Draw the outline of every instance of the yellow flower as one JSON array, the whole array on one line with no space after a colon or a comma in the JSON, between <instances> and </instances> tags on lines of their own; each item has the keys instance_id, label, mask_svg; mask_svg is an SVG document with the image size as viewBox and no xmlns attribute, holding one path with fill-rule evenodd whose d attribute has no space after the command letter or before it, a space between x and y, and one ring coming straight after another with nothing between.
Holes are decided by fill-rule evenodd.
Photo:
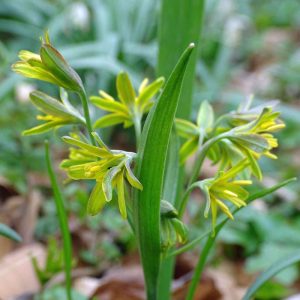
<instances>
[{"instance_id":1,"label":"yellow flower","mask_svg":"<svg viewBox=\"0 0 300 300\"><path fill-rule=\"evenodd\" d=\"M280 120L278 118L280 114L279 112L273 112L272 108L268 107L263 109L261 113L256 120L232 129L229 133L229 139L233 144L243 155L247 157L249 161L254 175L261 179L262 177L261 171L257 162L258 159L263 155L273 159L278 157L269 151L279 146L277 140L272 133L277 131L285 127L285 124Z\"/></svg>"},{"instance_id":2,"label":"yellow flower","mask_svg":"<svg viewBox=\"0 0 300 300\"><path fill-rule=\"evenodd\" d=\"M176 119L176 127L178 135L188 140L181 146L180 153L180 162L183 163L187 158L198 150L207 142L213 139L217 140L208 148L207 157L214 163L220 163L220 169L225 170L232 166L246 157L249 161L252 173L258 178L262 179L262 174L257 161L263 155L273 159L278 158L270 151L278 146L277 140L273 135L273 133L285 127L284 123L279 119L280 112L273 112L271 106L262 109L257 108L247 112L222 116L215 122L212 108L205 100L200 107L196 124L182 119ZM231 126L223 127L219 125L219 121L226 118L230 119ZM231 127L233 123L240 126Z\"/></svg>"},{"instance_id":3,"label":"yellow flower","mask_svg":"<svg viewBox=\"0 0 300 300\"><path fill-rule=\"evenodd\" d=\"M148 86L148 79L145 79L141 84L139 88L139 93L137 96L130 79L127 73L121 72L117 77L116 87L118 93L119 101L115 100L113 97L101 90L99 91L100 96L92 96L90 99L92 103L101 109L110 113L97 120L94 124L94 128L101 128L123 123L125 128L129 127L136 123L139 124L143 115L149 111L154 102L152 98L158 93L164 82L164 78L160 77L150 84Z\"/></svg>"},{"instance_id":4,"label":"yellow flower","mask_svg":"<svg viewBox=\"0 0 300 300\"><path fill-rule=\"evenodd\" d=\"M83 85L81 80L77 73L71 68L60 53L51 45L48 33L45 34L45 39L41 39L42 43L39 55L26 50L19 51L19 57L21 60L12 65L12 70L17 73L29 78L33 78L51 83L72 91L78 92L83 90Z\"/></svg>"},{"instance_id":5,"label":"yellow flower","mask_svg":"<svg viewBox=\"0 0 300 300\"><path fill-rule=\"evenodd\" d=\"M205 217L208 217L210 211L211 213L213 234L214 234L217 216L219 210L226 214L230 219L234 219L233 216L228 207L224 202L225 201L229 202L238 207L246 206L246 201L248 197L249 193L242 187L246 185L252 184L252 180L243 180L235 179L249 164L247 160L243 160L227 171L220 171L216 177L207 179L195 183L190 187L193 188L197 187L202 190L205 196L206 200L206 204L204 214Z\"/></svg>"},{"instance_id":6,"label":"yellow flower","mask_svg":"<svg viewBox=\"0 0 300 300\"><path fill-rule=\"evenodd\" d=\"M42 92L38 91L35 91L30 94L30 99L37 109L44 113L46 115L38 115L37 118L39 120L45 121L45 123L24 131L22 135L27 135L40 134L48 131L54 128L60 127L64 125L72 124L85 123L84 119L79 113L69 102L65 94L62 98L62 102Z\"/></svg>"},{"instance_id":7,"label":"yellow flower","mask_svg":"<svg viewBox=\"0 0 300 300\"><path fill-rule=\"evenodd\" d=\"M87 210L89 214L94 215L98 213L102 209L106 202L111 202L113 195L113 190L116 190L118 197L118 203L120 212L123 218L127 218L125 195L125 177L130 185L138 189L142 190L142 185L134 175L130 165L135 156L135 153L110 150L95 132L93 135L99 146L93 146L82 140L74 134L73 137L63 137L64 141L77 148L70 148L70 154L69 159L64 160L61 164L61 167L66 170L69 177L74 180L86 179L95 180L96 184L91 193L88 203Z\"/></svg>"}]
</instances>

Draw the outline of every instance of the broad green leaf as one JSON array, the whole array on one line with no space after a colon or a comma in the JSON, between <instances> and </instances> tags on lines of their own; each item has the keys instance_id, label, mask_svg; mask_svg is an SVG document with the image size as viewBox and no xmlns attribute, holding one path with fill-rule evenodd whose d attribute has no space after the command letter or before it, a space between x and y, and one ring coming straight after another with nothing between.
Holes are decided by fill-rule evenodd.
<instances>
[{"instance_id":1,"label":"broad green leaf","mask_svg":"<svg viewBox=\"0 0 300 300\"><path fill-rule=\"evenodd\" d=\"M166 78L170 76L173 67L178 60L186 45L192 41L196 43L196 48L191 57L190 62L187 68L185 79L184 79L178 107L177 116L181 118L189 118L192 108L192 97L195 78L196 61L198 50L197 48L201 45L200 41L201 37L201 30L205 5L205 0L163 0L161 4L161 11L159 31L158 37L159 41L158 64L158 69L157 74Z\"/></svg>"},{"instance_id":2,"label":"broad green leaf","mask_svg":"<svg viewBox=\"0 0 300 300\"><path fill-rule=\"evenodd\" d=\"M8 238L12 240L17 242L21 242L22 240L22 239L19 234L12 229L7 226L7 225L0 223L0 236L3 236Z\"/></svg>"},{"instance_id":3,"label":"broad green leaf","mask_svg":"<svg viewBox=\"0 0 300 300\"><path fill-rule=\"evenodd\" d=\"M163 191L163 195L162 199L166 199L170 202L175 206L180 196L177 197L179 188L178 188L180 180L179 176L180 176L179 154L180 140L176 133L174 126L169 145L167 161L167 167L165 171L165 177ZM174 269L175 265L175 257L166 257L163 254L159 273L158 294L158 299L167 299L170 295L171 281L172 283Z\"/></svg>"},{"instance_id":4,"label":"broad green leaf","mask_svg":"<svg viewBox=\"0 0 300 300\"><path fill-rule=\"evenodd\" d=\"M252 299L255 294L258 290L261 287L269 280L281 271L287 268L288 267L300 262L300 254L298 250L296 253L292 253L289 255L281 258L280 260L275 263L268 269L266 271L259 275L255 281L248 289L242 300L248 300Z\"/></svg>"},{"instance_id":5,"label":"broad green leaf","mask_svg":"<svg viewBox=\"0 0 300 300\"><path fill-rule=\"evenodd\" d=\"M141 139L140 148L137 159L137 176L140 180L143 186L143 191L135 191L134 212L135 222L144 274L148 299L157 299L157 288L160 263L160 203L162 192L167 153L171 132L178 103L182 82L188 61L194 47L192 43L183 54L167 82L161 95L148 115L142 134Z\"/></svg>"},{"instance_id":6,"label":"broad green leaf","mask_svg":"<svg viewBox=\"0 0 300 300\"><path fill-rule=\"evenodd\" d=\"M202 21L204 13L205 0L161 0L161 10L159 24L158 45L159 43L158 56L158 60L157 75L166 77L167 79L170 75L173 67L176 63L188 43L194 41L196 46L201 45L200 39L201 33ZM195 73L197 57L197 47L191 58L184 78L177 111L176 116L189 119L192 108L192 98L195 79ZM174 257L163 260L160 273L159 284L158 299L170 300L170 290L171 282L173 277ZM173 189L175 196L169 198L176 199L176 203L180 201L180 195L183 188L183 168L177 168L176 172L177 178L174 180ZM169 147L175 146L172 142ZM167 193L167 195L173 195L173 193ZM172 170L172 166L167 168ZM179 164L179 158L176 163ZM166 185L168 189L170 185Z\"/></svg>"}]
</instances>

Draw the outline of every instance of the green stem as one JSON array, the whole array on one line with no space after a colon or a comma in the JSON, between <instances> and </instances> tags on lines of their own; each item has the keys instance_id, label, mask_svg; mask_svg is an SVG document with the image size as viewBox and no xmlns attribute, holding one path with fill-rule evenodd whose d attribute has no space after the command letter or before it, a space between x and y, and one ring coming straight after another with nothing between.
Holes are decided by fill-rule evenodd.
<instances>
[{"instance_id":1,"label":"green stem","mask_svg":"<svg viewBox=\"0 0 300 300\"><path fill-rule=\"evenodd\" d=\"M64 260L65 276L66 292L68 300L72 300L71 291L72 282L71 281L72 256L71 236L68 225L67 217L61 193L52 167L50 155L49 150L49 146L48 141L45 141L45 154L47 166L48 173L50 178L51 184L53 190L55 203L61 232L63 241Z\"/></svg>"},{"instance_id":2,"label":"green stem","mask_svg":"<svg viewBox=\"0 0 300 300\"><path fill-rule=\"evenodd\" d=\"M138 150L139 146L141 133L141 118L140 118L136 116L134 119L134 127L135 131L136 143L136 147Z\"/></svg>"},{"instance_id":3,"label":"green stem","mask_svg":"<svg viewBox=\"0 0 300 300\"><path fill-rule=\"evenodd\" d=\"M188 293L186 299L187 300L193 300L196 289L201 277L207 258L213 245L218 232L217 231L214 237L210 236L209 236L201 253L196 267L194 271L193 277L189 287Z\"/></svg>"},{"instance_id":4,"label":"green stem","mask_svg":"<svg viewBox=\"0 0 300 300\"><path fill-rule=\"evenodd\" d=\"M88 104L87 96L85 91L83 89L79 94L81 101L84 113L84 115L86 123L87 130L92 144L95 145L96 145L95 140L92 134L93 130L92 126L91 121Z\"/></svg>"}]
</instances>

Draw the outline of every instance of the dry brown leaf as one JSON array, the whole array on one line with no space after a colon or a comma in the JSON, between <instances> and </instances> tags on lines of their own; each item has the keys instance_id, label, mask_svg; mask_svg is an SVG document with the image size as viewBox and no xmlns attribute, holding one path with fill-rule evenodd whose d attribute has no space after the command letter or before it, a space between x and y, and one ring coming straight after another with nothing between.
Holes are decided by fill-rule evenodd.
<instances>
[{"instance_id":1,"label":"dry brown leaf","mask_svg":"<svg viewBox=\"0 0 300 300\"><path fill-rule=\"evenodd\" d=\"M0 262L0 299L11 300L20 295L28 293L34 293L38 291L40 287L35 275L32 265L31 260L31 256L36 257L40 265L44 265L46 257L46 252L43 246L39 244L33 244L31 245L25 246L17 250L16 250L2 258Z\"/></svg>"}]
</instances>

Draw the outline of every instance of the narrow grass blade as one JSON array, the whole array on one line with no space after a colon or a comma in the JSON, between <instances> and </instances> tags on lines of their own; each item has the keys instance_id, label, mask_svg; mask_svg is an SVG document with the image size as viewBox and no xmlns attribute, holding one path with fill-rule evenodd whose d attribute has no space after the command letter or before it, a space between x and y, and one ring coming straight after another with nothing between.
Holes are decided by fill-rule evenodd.
<instances>
[{"instance_id":1,"label":"narrow grass blade","mask_svg":"<svg viewBox=\"0 0 300 300\"><path fill-rule=\"evenodd\" d=\"M270 279L281 271L290 266L296 263L300 263L300 254L298 250L296 253L293 253L287 256L282 258L271 266L271 267L264 272L260 275L257 278L247 291L242 300L251 300L252 298L260 287L264 285Z\"/></svg>"},{"instance_id":2,"label":"narrow grass blade","mask_svg":"<svg viewBox=\"0 0 300 300\"><path fill-rule=\"evenodd\" d=\"M65 266L65 279L67 299L72 300L71 291L71 279L72 257L72 249L70 232L68 226L67 216L66 214L62 196L53 170L49 150L49 145L47 140L45 143L45 154L48 172L53 190L55 203L61 232L63 240L64 259L65 263L64 268Z\"/></svg>"},{"instance_id":3,"label":"narrow grass blade","mask_svg":"<svg viewBox=\"0 0 300 300\"><path fill-rule=\"evenodd\" d=\"M136 230L138 238L140 252L144 273L148 300L157 300L157 286L160 263L160 202L162 195L164 176L168 146L179 97L182 82L188 61L195 44L191 44L186 50L181 57L170 77L160 97L148 115L141 138L140 148L137 159L137 170L136 174L143 186L143 191L135 191L134 213Z\"/></svg>"},{"instance_id":4,"label":"narrow grass blade","mask_svg":"<svg viewBox=\"0 0 300 300\"><path fill-rule=\"evenodd\" d=\"M195 74L195 70L197 55L197 47L202 45L199 43L205 4L205 0L163 0L162 2L159 29L159 43L158 66L157 72L159 76L164 76L167 78L170 74L174 65L178 60L186 45L192 41L196 43L196 47L186 71L186 75L183 84L178 107L177 116L184 118L188 118L190 114L192 106L192 97Z\"/></svg>"},{"instance_id":5,"label":"narrow grass blade","mask_svg":"<svg viewBox=\"0 0 300 300\"><path fill-rule=\"evenodd\" d=\"M21 242L22 240L21 236L19 234L9 227L7 225L0 223L0 236L3 236L8 238L12 240L17 242Z\"/></svg>"}]
</instances>

